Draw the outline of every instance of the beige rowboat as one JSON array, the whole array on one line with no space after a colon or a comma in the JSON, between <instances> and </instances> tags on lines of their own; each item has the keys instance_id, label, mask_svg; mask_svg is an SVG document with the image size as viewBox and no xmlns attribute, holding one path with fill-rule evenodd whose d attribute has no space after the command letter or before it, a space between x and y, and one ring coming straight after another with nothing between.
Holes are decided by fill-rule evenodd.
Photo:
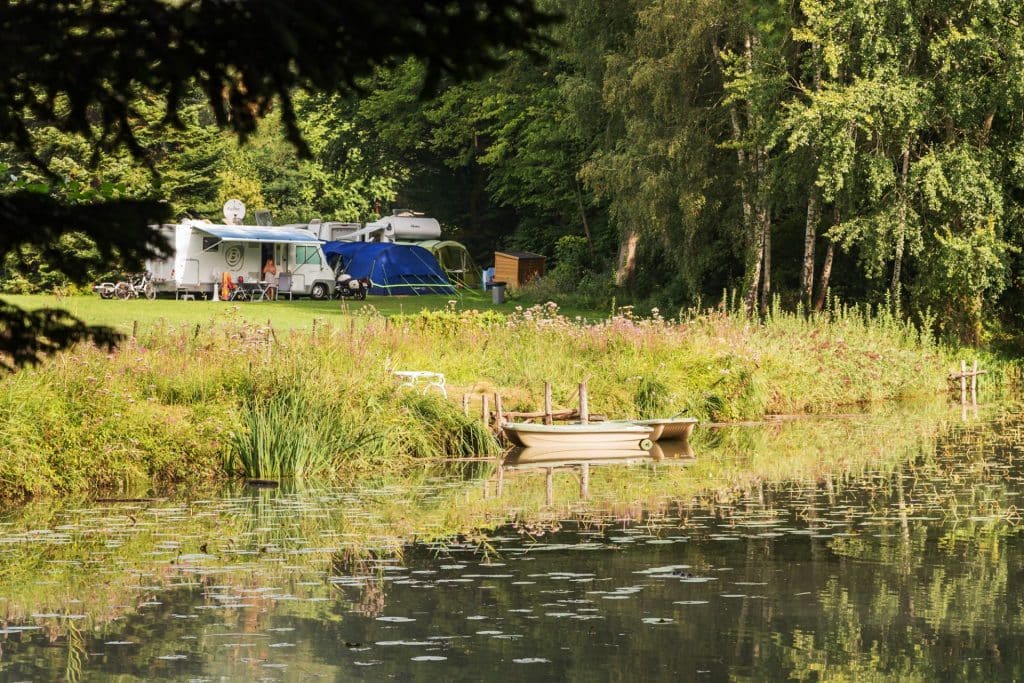
<instances>
[{"instance_id":1,"label":"beige rowboat","mask_svg":"<svg viewBox=\"0 0 1024 683\"><path fill-rule=\"evenodd\" d=\"M652 443L650 436L653 431L653 427L623 422L600 422L585 424L547 425L527 423L506 423L501 426L510 441L518 446L550 448L559 446L576 450L650 450Z\"/></svg>"}]
</instances>

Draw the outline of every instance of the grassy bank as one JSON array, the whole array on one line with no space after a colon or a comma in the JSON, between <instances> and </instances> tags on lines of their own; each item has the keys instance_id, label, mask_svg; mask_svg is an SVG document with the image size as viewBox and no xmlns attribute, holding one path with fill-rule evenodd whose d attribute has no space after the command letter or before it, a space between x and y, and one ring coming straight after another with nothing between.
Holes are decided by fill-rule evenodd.
<instances>
[{"instance_id":1,"label":"grassy bank","mask_svg":"<svg viewBox=\"0 0 1024 683\"><path fill-rule=\"evenodd\" d=\"M842 309L816 321L779 313L760 323L727 312L665 320L657 315L639 320L627 311L594 324L565 317L552 304L506 315L493 311L447 309L384 317L368 307L346 315L337 312L288 329L251 322L246 306L223 308L208 322L159 320L139 325L139 336L111 355L85 346L0 381L0 480L5 498L157 483L189 482L247 472L256 476L278 476L282 457L306 474L324 479L337 473L397 467L423 457L495 453L500 446L461 412L461 395L502 394L506 410L531 410L541 406L544 380L553 381L555 405L572 406L578 381L589 381L591 411L615 417L668 415L683 411L705 420L755 419L770 413L825 413L850 410L866 403L944 394L957 356L893 317ZM399 389L391 373L397 369L438 371L447 374L450 401ZM999 372L986 379L996 384Z\"/></svg>"},{"instance_id":2,"label":"grassy bank","mask_svg":"<svg viewBox=\"0 0 1024 683\"><path fill-rule=\"evenodd\" d=\"M517 304L510 299L505 304L493 305L489 291L463 290L457 295L389 296L372 296L366 301L314 301L309 299L245 302L184 301L164 298L153 300L104 300L94 294L62 297L51 295L0 295L6 301L25 309L60 308L91 324L112 327L124 333L131 333L134 324L146 327L161 323L173 325L202 324L221 317L230 309L237 319L256 324L265 324L269 319L277 329L308 328L314 320L336 317L344 312L354 314L371 310L383 316L394 316L443 309L455 300L459 308L511 313ZM565 311L567 315L591 318L607 317L610 311L573 307Z\"/></svg>"}]
</instances>

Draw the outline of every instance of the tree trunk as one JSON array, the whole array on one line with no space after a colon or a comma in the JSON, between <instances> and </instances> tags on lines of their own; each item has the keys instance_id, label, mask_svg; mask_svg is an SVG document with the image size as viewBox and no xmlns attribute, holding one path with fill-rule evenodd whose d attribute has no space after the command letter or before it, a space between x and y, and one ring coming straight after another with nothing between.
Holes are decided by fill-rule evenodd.
<instances>
[{"instance_id":1,"label":"tree trunk","mask_svg":"<svg viewBox=\"0 0 1024 683\"><path fill-rule=\"evenodd\" d=\"M817 298L814 304L814 312L820 312L823 310L828 292L830 277L833 263L834 249L834 243L829 241L826 253L826 257L822 268L819 285L819 290Z\"/></svg>"},{"instance_id":2,"label":"tree trunk","mask_svg":"<svg viewBox=\"0 0 1024 683\"><path fill-rule=\"evenodd\" d=\"M594 246L591 232L584 205L582 200L582 196L579 179L574 176L576 194L582 225L586 238L591 250L593 250Z\"/></svg>"},{"instance_id":3,"label":"tree trunk","mask_svg":"<svg viewBox=\"0 0 1024 683\"><path fill-rule=\"evenodd\" d=\"M771 302L771 210L769 206L762 209L762 216L761 220L763 233L764 251L762 273L761 306L761 311L762 315L767 315Z\"/></svg>"},{"instance_id":4,"label":"tree trunk","mask_svg":"<svg viewBox=\"0 0 1024 683\"><path fill-rule=\"evenodd\" d=\"M748 286L744 298L746 311L748 316L753 316L757 309L759 289L762 276L762 266L764 262L767 233L766 222L761 214L762 210L759 206L758 213L758 224L752 250L748 262Z\"/></svg>"},{"instance_id":5,"label":"tree trunk","mask_svg":"<svg viewBox=\"0 0 1024 683\"><path fill-rule=\"evenodd\" d=\"M810 312L813 296L815 248L817 227L820 219L822 191L816 180L812 179L809 190L808 198L803 261L800 284L801 300L806 310ZM822 66L821 59L821 47L816 45L813 49L813 57L815 61L815 73L813 79L813 88L816 93L820 91ZM817 171L817 159L815 171Z\"/></svg>"},{"instance_id":6,"label":"tree trunk","mask_svg":"<svg viewBox=\"0 0 1024 683\"><path fill-rule=\"evenodd\" d=\"M904 255L906 232L906 216L908 197L907 183L909 172L910 140L903 151L900 181L900 206L898 212L897 230L892 282L891 289L894 297L899 296L900 287L901 263Z\"/></svg>"},{"instance_id":7,"label":"tree trunk","mask_svg":"<svg viewBox=\"0 0 1024 683\"><path fill-rule=\"evenodd\" d=\"M618 266L616 274L615 282L617 286L622 286L631 278L635 268L636 254L636 250L639 238L638 234L634 231L630 230L621 244L619 249Z\"/></svg>"},{"instance_id":8,"label":"tree trunk","mask_svg":"<svg viewBox=\"0 0 1024 683\"><path fill-rule=\"evenodd\" d=\"M808 199L803 261L800 285L801 299L806 309L810 310L813 295L814 275L815 245L817 228L820 218L821 189L816 183L812 183Z\"/></svg>"},{"instance_id":9,"label":"tree trunk","mask_svg":"<svg viewBox=\"0 0 1024 683\"><path fill-rule=\"evenodd\" d=\"M736 145L736 149L743 221L743 233L748 245L748 254L746 264L747 290L744 295L745 309L748 315L753 315L758 298L758 289L761 277L761 264L763 260L764 248L763 241L764 233L755 213L755 208L752 198L754 191L752 187L753 179L752 166L755 162L755 152L747 153L743 146L744 135L740 112L734 104L730 104L728 109L733 141ZM717 41L717 35L713 34L711 40L712 54L724 80L725 68ZM749 35L745 43L749 63L751 48L751 41Z\"/></svg>"}]
</instances>

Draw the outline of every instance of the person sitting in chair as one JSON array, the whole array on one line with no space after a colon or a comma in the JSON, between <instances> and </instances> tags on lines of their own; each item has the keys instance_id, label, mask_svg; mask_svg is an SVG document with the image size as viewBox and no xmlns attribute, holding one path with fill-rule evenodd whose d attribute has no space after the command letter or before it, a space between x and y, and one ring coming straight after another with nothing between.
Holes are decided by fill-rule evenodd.
<instances>
[{"instance_id":1,"label":"person sitting in chair","mask_svg":"<svg viewBox=\"0 0 1024 683\"><path fill-rule=\"evenodd\" d=\"M270 285L267 290L267 298L271 300L276 299L277 281L278 271L274 262L273 258L268 258L262 270L262 280Z\"/></svg>"}]
</instances>

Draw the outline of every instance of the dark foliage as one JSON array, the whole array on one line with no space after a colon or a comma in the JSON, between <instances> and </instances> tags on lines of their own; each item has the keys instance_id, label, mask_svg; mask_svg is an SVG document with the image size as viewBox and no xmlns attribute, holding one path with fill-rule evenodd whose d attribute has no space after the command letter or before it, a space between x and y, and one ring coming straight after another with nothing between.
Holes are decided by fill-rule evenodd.
<instances>
[{"instance_id":1,"label":"dark foliage","mask_svg":"<svg viewBox=\"0 0 1024 683\"><path fill-rule=\"evenodd\" d=\"M201 88L219 124L231 128L243 141L272 106L278 106L289 139L302 154L308 152L298 129L291 96L296 89L334 93L354 93L357 80L377 68L411 57L424 63L428 91L446 74L458 79L475 77L499 64L503 50L529 47L535 31L554 19L536 9L533 0L313 0L297 3L290 0L187 0L172 3L161 0L100 1L70 0L42 2L5 0L0 7L0 141L12 144L20 155L59 181L38 150L31 131L34 124L52 125L92 141L96 161L103 151L123 147L144 161L147 153L135 130L141 118L130 104L140 92L165 99L164 125L180 125L178 114L193 83ZM0 258L24 245L36 245L47 257L57 236L72 230L84 231L96 242L101 256L119 256L129 268L163 246L142 226L165 217L156 203L117 200L87 205L66 205L57 197L18 192L0 199ZM52 312L26 313L7 305L0 309L1 348L17 366L82 339L114 343L111 333ZM69 276L82 282L87 269L75 260L62 264Z\"/></svg>"},{"instance_id":2,"label":"dark foliage","mask_svg":"<svg viewBox=\"0 0 1024 683\"><path fill-rule=\"evenodd\" d=\"M0 366L10 371L17 367L40 362L45 356L83 341L90 341L100 346L113 349L122 337L112 329L101 326L89 326L62 309L44 309L26 311L0 300Z\"/></svg>"},{"instance_id":3,"label":"dark foliage","mask_svg":"<svg viewBox=\"0 0 1024 683\"><path fill-rule=\"evenodd\" d=\"M144 229L145 225L158 224L168 217L168 206L153 200L118 199L84 204L69 205L50 195L23 190L0 196L0 253L7 254L28 246L34 247L44 260L57 266L72 279L79 282L88 276L90 267L96 264L92 259L77 256L57 246L61 235L72 233L83 234L97 244L99 255L105 262L120 262L129 270L138 270L147 258L161 254L164 247L157 232Z\"/></svg>"}]
</instances>

